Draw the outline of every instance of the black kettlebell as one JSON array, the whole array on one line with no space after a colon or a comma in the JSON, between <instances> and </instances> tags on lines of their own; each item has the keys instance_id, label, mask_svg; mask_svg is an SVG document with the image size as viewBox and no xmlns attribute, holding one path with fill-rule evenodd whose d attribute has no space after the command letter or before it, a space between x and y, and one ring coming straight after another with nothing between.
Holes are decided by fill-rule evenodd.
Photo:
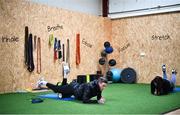
<instances>
[{"instance_id":1,"label":"black kettlebell","mask_svg":"<svg viewBox=\"0 0 180 115\"><path fill-rule=\"evenodd\" d=\"M102 65L106 64L105 63L105 58L100 58L99 60L99 64Z\"/></svg>"},{"instance_id":2,"label":"black kettlebell","mask_svg":"<svg viewBox=\"0 0 180 115\"><path fill-rule=\"evenodd\" d=\"M110 47L110 42L106 41L105 43L104 41L104 46L105 48Z\"/></svg>"},{"instance_id":3,"label":"black kettlebell","mask_svg":"<svg viewBox=\"0 0 180 115\"><path fill-rule=\"evenodd\" d=\"M110 67L111 66L115 66L116 64L116 60L114 59L110 59L109 62Z\"/></svg>"}]
</instances>

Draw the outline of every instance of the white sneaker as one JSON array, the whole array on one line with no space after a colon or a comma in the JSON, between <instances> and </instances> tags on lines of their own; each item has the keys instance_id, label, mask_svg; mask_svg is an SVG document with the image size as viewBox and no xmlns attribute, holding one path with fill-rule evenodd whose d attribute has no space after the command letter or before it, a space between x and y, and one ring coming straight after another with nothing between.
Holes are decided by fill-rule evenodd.
<instances>
[{"instance_id":1,"label":"white sneaker","mask_svg":"<svg viewBox=\"0 0 180 115\"><path fill-rule=\"evenodd\" d=\"M58 97L61 98L62 98L62 94L60 93L58 93Z\"/></svg>"},{"instance_id":2,"label":"white sneaker","mask_svg":"<svg viewBox=\"0 0 180 115\"><path fill-rule=\"evenodd\" d=\"M164 63L162 66L162 71L165 72L166 70L166 65Z\"/></svg>"},{"instance_id":3,"label":"white sneaker","mask_svg":"<svg viewBox=\"0 0 180 115\"><path fill-rule=\"evenodd\" d=\"M37 88L41 88L42 86L47 84L47 83L42 76L37 82Z\"/></svg>"},{"instance_id":4,"label":"white sneaker","mask_svg":"<svg viewBox=\"0 0 180 115\"><path fill-rule=\"evenodd\" d=\"M72 94L71 98L75 98L74 94L73 96Z\"/></svg>"}]
</instances>

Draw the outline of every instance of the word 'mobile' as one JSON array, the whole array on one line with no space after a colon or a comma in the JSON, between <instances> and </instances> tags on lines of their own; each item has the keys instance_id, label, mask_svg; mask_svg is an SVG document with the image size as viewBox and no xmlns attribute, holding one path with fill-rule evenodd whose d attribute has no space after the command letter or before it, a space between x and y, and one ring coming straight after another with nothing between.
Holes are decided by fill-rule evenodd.
<instances>
[{"instance_id":1,"label":"word 'mobile'","mask_svg":"<svg viewBox=\"0 0 180 115\"><path fill-rule=\"evenodd\" d=\"M18 42L19 40L19 38L14 36L10 37L4 36L1 37L3 43L4 42Z\"/></svg>"}]
</instances>

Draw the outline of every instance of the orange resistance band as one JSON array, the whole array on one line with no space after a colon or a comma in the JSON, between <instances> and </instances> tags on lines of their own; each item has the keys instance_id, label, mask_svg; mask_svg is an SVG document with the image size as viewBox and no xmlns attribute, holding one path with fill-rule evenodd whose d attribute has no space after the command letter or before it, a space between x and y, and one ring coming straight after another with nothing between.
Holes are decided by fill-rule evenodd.
<instances>
[{"instance_id":1,"label":"orange resistance band","mask_svg":"<svg viewBox=\"0 0 180 115\"><path fill-rule=\"evenodd\" d=\"M76 37L76 65L79 65L80 63L80 34L77 34Z\"/></svg>"}]
</instances>

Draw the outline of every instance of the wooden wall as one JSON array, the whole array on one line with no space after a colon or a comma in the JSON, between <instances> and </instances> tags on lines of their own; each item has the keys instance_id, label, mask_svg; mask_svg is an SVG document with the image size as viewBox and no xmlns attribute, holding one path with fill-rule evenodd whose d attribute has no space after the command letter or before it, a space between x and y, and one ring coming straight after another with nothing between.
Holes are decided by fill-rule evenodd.
<instances>
[{"instance_id":1,"label":"wooden wall","mask_svg":"<svg viewBox=\"0 0 180 115\"><path fill-rule=\"evenodd\" d=\"M23 0L0 0L0 29L1 27L0 36L0 92L10 92L15 91L21 89L25 89L30 88L35 85L37 80L42 76L50 82L55 83L62 80L62 60L54 62L54 57L53 46L49 48L49 35L52 34L66 44L66 38L70 39L70 58L71 70L68 81L69 80L76 78L77 74L95 73L99 69L98 65L98 61L100 53L103 47L103 42L110 39L111 24L111 20L84 14L46 6L28 2ZM37 74L36 70L37 54L36 56L37 50L33 51L34 53L34 59L35 69L32 73L28 72L24 63L24 32L25 26L29 26L29 31L34 35L41 37L42 65L42 70L41 74ZM79 67L76 67L75 61L76 41L76 34L80 32L81 61ZM14 37L12 36L18 37L18 42L6 42L2 40L2 37ZM59 29L53 31L48 32L47 26L54 27L58 25L63 27L63 29L57 28ZM91 48L82 43L83 38L88 44L92 44Z\"/></svg>"},{"instance_id":2,"label":"wooden wall","mask_svg":"<svg viewBox=\"0 0 180 115\"><path fill-rule=\"evenodd\" d=\"M138 76L138 82L141 83L150 83L151 80L157 75L163 76L162 75L162 70L161 68L162 64L166 64L167 68L168 77L170 80L171 76L171 71L174 67L179 73L180 69L180 33L180 13L171 13L167 14L162 14L146 16L129 18L122 19L112 20L112 38L115 49L115 51L113 55L119 64L115 67L121 68L130 67L134 68L137 72ZM177 74L177 84L180 85L180 74Z\"/></svg>"}]
</instances>

